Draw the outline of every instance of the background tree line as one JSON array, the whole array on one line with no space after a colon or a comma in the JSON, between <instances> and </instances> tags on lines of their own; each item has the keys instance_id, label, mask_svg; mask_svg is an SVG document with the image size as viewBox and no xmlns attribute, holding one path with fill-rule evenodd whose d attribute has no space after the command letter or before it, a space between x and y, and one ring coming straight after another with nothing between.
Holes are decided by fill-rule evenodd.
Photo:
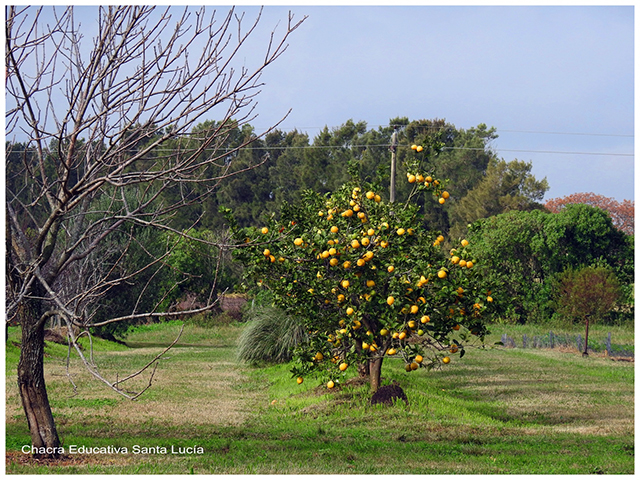
<instances>
[{"instance_id":1,"label":"background tree line","mask_svg":"<svg viewBox=\"0 0 640 480\"><path fill-rule=\"evenodd\" d=\"M203 302L212 294L207 288L216 276L218 293L242 284L241 267L227 259L218 266L219 244L224 243L226 224L221 208L231 209L240 226L259 225L269 215L277 215L283 204L300 202L303 191L310 190L324 194L336 191L348 178L346 164L357 161L364 181L381 183L380 193L388 199L390 144L395 127L398 131L396 198L407 199L411 186L405 179L411 144L437 142L443 148L428 167L447 180L451 198L442 206L429 194L415 199L421 207L421 217L425 227L442 232L453 243L469 234L489 266L488 273L505 295L495 296L502 301L501 318L510 321L542 320L555 314L552 280L568 268L598 264L614 269L624 291L622 303L632 304L633 246L633 202L619 203L593 194L541 202L548 188L547 179L537 180L531 172L531 162L500 159L491 147L498 134L483 124L467 129L458 128L442 119L410 120L406 117L391 119L388 126L369 129L366 123L349 120L337 128L324 127L312 140L306 133L276 129L258 139L251 124L227 126L226 134L214 147L229 154L220 165L210 166L203 174L214 177L222 171L229 177L212 192L203 183L179 183L163 191L154 201L160 204L186 204L179 215L169 217L167 224L178 232L190 232L186 238L155 232L138 225L121 238L112 237L98 256L103 259L118 255L118 244L134 237L134 245L129 245L125 268L132 271L167 252L167 245L175 241L161 268L144 271L134 283L115 286L98 299L97 319L103 312L126 311L132 302L146 302L149 310L158 305L165 310L190 295ZM21 203L30 204L38 191L32 178L24 172L25 158L34 153L23 144L7 144L7 189L21 196ZM191 132L164 142L161 150L152 148L138 163L154 163L169 150L176 154L197 150L208 133L222 126L213 120L196 125ZM130 151L141 152L166 132L152 127L128 147ZM102 333L120 333L128 327L125 322L101 327ZM53 163L57 145L52 141L47 158ZM93 202L109 202L108 195ZM209 239L208 244L196 240ZM584 208L572 208L577 203Z\"/></svg>"}]
</instances>

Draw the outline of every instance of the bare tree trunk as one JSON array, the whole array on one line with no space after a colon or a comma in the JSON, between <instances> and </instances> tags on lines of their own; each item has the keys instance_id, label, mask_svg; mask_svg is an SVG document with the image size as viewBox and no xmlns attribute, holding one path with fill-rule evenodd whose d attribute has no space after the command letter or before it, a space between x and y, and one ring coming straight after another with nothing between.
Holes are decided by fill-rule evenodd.
<instances>
[{"instance_id":1,"label":"bare tree trunk","mask_svg":"<svg viewBox=\"0 0 640 480\"><path fill-rule=\"evenodd\" d=\"M585 318L586 327L585 336L584 350L582 354L583 357L589 356L588 351L588 343L589 323L589 315L586 315Z\"/></svg>"},{"instance_id":2,"label":"bare tree trunk","mask_svg":"<svg viewBox=\"0 0 640 480\"><path fill-rule=\"evenodd\" d=\"M274 129L275 125L260 135L250 135L237 142L231 136L255 117L255 99L262 87L261 72L285 52L289 35L304 21L294 23L292 13L282 34L273 30L255 67L244 67L243 56L258 28L262 12L249 24L232 7L223 18L206 8L156 11L155 6L106 6L84 11L79 16L95 15L97 29L94 39L83 40L73 7L56 9L7 6L5 24L6 134L6 158L14 154L12 184L7 186L7 301L5 313L7 323L17 319L22 325L22 346L17 381L35 449L55 457L60 443L49 404L44 378L44 319L61 317L69 327L95 327L147 317L170 318L177 314L161 310L164 297L142 307L142 296L178 242L132 266L126 260L137 230L152 230L211 245L215 243L192 237L171 222L178 214L211 197L225 180L267 162L265 156L235 169L234 157L244 148ZM147 280L137 300L131 301L123 315L112 316L100 303L114 287L131 284L142 277ZM137 398L120 387L124 381L151 370L148 388L162 353L137 372L113 383L100 376L92 361L84 358L73 334L69 339L90 373L127 398ZM217 275L213 280L207 305L180 314L197 314L214 308ZM91 271L88 265L107 252L114 254L107 269ZM173 196L175 188L189 194ZM27 139L17 143L15 135Z\"/></svg>"},{"instance_id":3,"label":"bare tree trunk","mask_svg":"<svg viewBox=\"0 0 640 480\"><path fill-rule=\"evenodd\" d=\"M381 369L383 361L382 357L370 359L369 368L370 387L371 393L375 393L379 389L381 382Z\"/></svg>"},{"instance_id":4,"label":"bare tree trunk","mask_svg":"<svg viewBox=\"0 0 640 480\"><path fill-rule=\"evenodd\" d=\"M35 456L54 458L58 456L57 451L61 445L55 425L47 394L44 376L44 323L38 314L38 300L32 300L23 304L20 321L22 328L21 349L18 367L18 384L23 407L31 434L32 446L38 449L46 448L48 453Z\"/></svg>"}]
</instances>

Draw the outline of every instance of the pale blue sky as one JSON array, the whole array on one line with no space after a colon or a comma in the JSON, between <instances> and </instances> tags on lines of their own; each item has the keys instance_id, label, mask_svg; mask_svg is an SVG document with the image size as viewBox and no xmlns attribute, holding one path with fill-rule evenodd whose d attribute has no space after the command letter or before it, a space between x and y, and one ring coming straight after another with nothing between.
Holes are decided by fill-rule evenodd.
<instances>
[{"instance_id":1,"label":"pale blue sky","mask_svg":"<svg viewBox=\"0 0 640 480\"><path fill-rule=\"evenodd\" d=\"M470 128L482 123L495 127L500 137L491 145L502 159L532 161L534 175L539 179L546 177L550 185L546 199L582 192L592 192L621 200L634 198L634 7L551 6L547 7L497 6L487 7L465 6L291 6L266 6L250 50L244 50L240 60L250 67L261 61L271 30L280 22L276 32L283 30L290 9L298 20L308 14L308 19L289 39L289 49L263 75L264 86L255 112L260 116L251 122L258 131L277 122L291 108L292 112L280 127L284 130L296 129L307 132L312 139L324 126L338 127L349 119L366 122L371 129L388 123L391 118L407 116L410 120L442 118L460 128ZM93 32L92 9L82 9L83 35L90 38ZM239 7L238 12L247 10L247 22L253 19L259 7ZM226 14L228 7L212 7L220 10ZM575 154L547 152L580 152Z\"/></svg>"},{"instance_id":2,"label":"pale blue sky","mask_svg":"<svg viewBox=\"0 0 640 480\"><path fill-rule=\"evenodd\" d=\"M404 116L414 119L441 117L463 129L483 123L497 128L499 136L493 145L501 158L531 161L536 178L547 177L550 187L546 199L578 192L592 192L621 200L634 198L634 17L634 7L482 7L390 6L314 7L300 5L288 7L266 6L262 27L269 29L290 10L298 17L310 16L291 38L288 52L262 77L266 83L258 105L259 118L252 123L258 127L267 126L292 107L292 113L282 125L285 130L297 128L314 136L323 126L337 127L349 119L366 122L371 127L387 124L390 118ZM538 153L543 152L578 152L582 154ZM586 153L605 153L609 155L590 155Z\"/></svg>"}]
</instances>

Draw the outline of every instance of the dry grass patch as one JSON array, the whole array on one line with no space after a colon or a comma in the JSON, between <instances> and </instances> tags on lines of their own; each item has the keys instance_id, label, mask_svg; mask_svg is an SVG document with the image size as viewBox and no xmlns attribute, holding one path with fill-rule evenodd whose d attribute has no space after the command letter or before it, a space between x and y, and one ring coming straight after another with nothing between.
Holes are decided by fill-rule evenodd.
<instances>
[{"instance_id":1,"label":"dry grass patch","mask_svg":"<svg viewBox=\"0 0 640 480\"><path fill-rule=\"evenodd\" d=\"M115 418L128 419L135 422L144 422L150 419L162 418L163 422L178 425L189 424L238 426L247 420L251 409L247 406L257 398L258 392L235 388L247 380L242 372L235 364L228 362L219 362L204 369L198 367L196 363L191 366L181 363L179 369L168 366L157 374L156 386L152 393L153 399L143 398L137 402L127 402L113 409L110 415Z\"/></svg>"}]
</instances>

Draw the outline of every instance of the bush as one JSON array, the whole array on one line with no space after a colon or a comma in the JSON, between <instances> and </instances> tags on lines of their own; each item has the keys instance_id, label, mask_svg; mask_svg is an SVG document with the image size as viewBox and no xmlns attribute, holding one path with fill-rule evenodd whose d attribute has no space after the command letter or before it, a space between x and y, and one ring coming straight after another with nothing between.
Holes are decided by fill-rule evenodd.
<instances>
[{"instance_id":1,"label":"bush","mask_svg":"<svg viewBox=\"0 0 640 480\"><path fill-rule=\"evenodd\" d=\"M303 325L295 318L287 315L275 307L256 305L246 311L245 316L248 324L239 338L237 355L239 360L252 364L269 363L285 363L292 359L294 349L300 344L307 341L307 336Z\"/></svg>"},{"instance_id":2,"label":"bush","mask_svg":"<svg viewBox=\"0 0 640 480\"><path fill-rule=\"evenodd\" d=\"M471 226L468 239L473 247L473 254L481 257L486 268L483 272L487 280L495 285L500 295L495 295L497 316L513 323L540 323L548 321L558 313L555 292L559 279L567 269L580 269L591 264L608 268L624 288L625 297L618 301L622 304L608 315L609 319L618 320L629 317L633 309L634 245L630 238L616 229L607 213L597 208L586 205L569 205L556 214L539 211L513 211L478 221Z\"/></svg>"}]
</instances>

